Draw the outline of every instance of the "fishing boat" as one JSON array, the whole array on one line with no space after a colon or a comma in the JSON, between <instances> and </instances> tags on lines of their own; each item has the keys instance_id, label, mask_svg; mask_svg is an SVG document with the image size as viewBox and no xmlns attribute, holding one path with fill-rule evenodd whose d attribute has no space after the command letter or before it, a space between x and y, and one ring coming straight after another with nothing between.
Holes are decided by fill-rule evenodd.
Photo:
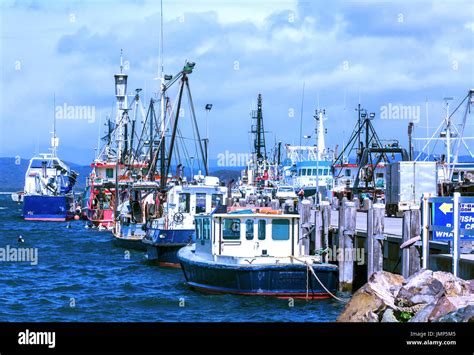
<instances>
[{"instance_id":1,"label":"fishing boat","mask_svg":"<svg viewBox=\"0 0 474 355\"><path fill-rule=\"evenodd\" d=\"M146 174L148 165L144 158L135 155L140 149L135 150L134 139L137 128L137 113L143 114L143 108L139 94L142 89L137 89L134 99L129 108L127 101L127 87L128 75L123 72L123 56L121 52L120 63L120 73L114 75L115 83L116 109L116 115L114 123L109 117L107 124L107 133L102 139L106 143L99 150L96 158L91 165L92 170L86 181L86 187L83 194L82 216L96 228L111 230L114 226L114 209L120 202L116 196L127 189L129 185ZM128 112L133 107L134 115L130 118ZM128 131L131 125L131 132Z\"/></svg>"},{"instance_id":2,"label":"fishing boat","mask_svg":"<svg viewBox=\"0 0 474 355\"><path fill-rule=\"evenodd\" d=\"M40 154L32 158L29 163L25 178L25 182L23 200L23 218L26 220L49 221L64 221L74 218L76 210L73 188L75 184L78 174L72 170L62 161L56 156L57 138L53 136L53 153L49 154Z\"/></svg>"},{"instance_id":3,"label":"fishing boat","mask_svg":"<svg viewBox=\"0 0 474 355\"><path fill-rule=\"evenodd\" d=\"M324 136L326 131L323 123L326 118L324 110L316 110L315 118L317 122L317 126L315 130L317 137L317 144L312 146L296 146L286 145L286 150L287 158L283 164L283 174L286 184L291 185L295 188L296 192L301 196L301 191L303 191L305 197L316 196L319 201L323 199L332 197L332 191L334 182L332 168L333 162L328 150L326 149Z\"/></svg>"},{"instance_id":4,"label":"fishing boat","mask_svg":"<svg viewBox=\"0 0 474 355\"><path fill-rule=\"evenodd\" d=\"M195 242L195 231L194 218L196 214L205 213L209 213L223 205L224 197L227 192L227 188L220 185L218 178L209 176L197 175L192 183L176 184L169 189L166 195L166 201L163 205L163 211L160 217L150 219L146 228L146 234L142 241L147 250L147 258L149 262L157 264L161 266L179 267L179 261L177 257L178 250L184 246Z\"/></svg>"},{"instance_id":5,"label":"fishing boat","mask_svg":"<svg viewBox=\"0 0 474 355\"><path fill-rule=\"evenodd\" d=\"M118 207L118 219L113 230L115 244L124 248L146 251L146 246L141 242L146 233L146 223L148 219L153 217L157 212L156 207L158 206L157 193L159 186L157 182L151 181L142 181L131 184L130 190L123 190L121 198L122 202Z\"/></svg>"},{"instance_id":6,"label":"fishing boat","mask_svg":"<svg viewBox=\"0 0 474 355\"><path fill-rule=\"evenodd\" d=\"M319 255L304 255L299 232L299 216L295 214L282 214L278 211L254 210L239 210L227 213L203 214L195 216L196 243L184 247L177 253L186 282L191 288L208 293L219 293L245 295L251 295L317 299L329 297L337 288L337 265L324 263Z\"/></svg>"}]
</instances>

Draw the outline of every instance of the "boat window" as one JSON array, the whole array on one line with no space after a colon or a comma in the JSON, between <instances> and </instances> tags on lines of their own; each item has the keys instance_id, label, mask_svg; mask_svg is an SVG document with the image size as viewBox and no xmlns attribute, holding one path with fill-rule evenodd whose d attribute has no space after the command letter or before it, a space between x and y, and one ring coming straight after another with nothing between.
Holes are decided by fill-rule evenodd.
<instances>
[{"instance_id":1,"label":"boat window","mask_svg":"<svg viewBox=\"0 0 474 355\"><path fill-rule=\"evenodd\" d=\"M195 227L196 233L196 238L197 240L201 240L203 237L202 228L202 224L203 220L201 218L197 218L199 219L196 219L196 229Z\"/></svg>"},{"instance_id":2,"label":"boat window","mask_svg":"<svg viewBox=\"0 0 474 355\"><path fill-rule=\"evenodd\" d=\"M302 169L301 172L302 170L302 176L306 176L307 172L306 169Z\"/></svg>"},{"instance_id":3,"label":"boat window","mask_svg":"<svg viewBox=\"0 0 474 355\"><path fill-rule=\"evenodd\" d=\"M302 173L301 170L298 170L298 176L301 176Z\"/></svg>"},{"instance_id":4,"label":"boat window","mask_svg":"<svg viewBox=\"0 0 474 355\"><path fill-rule=\"evenodd\" d=\"M317 174L316 169L311 169L310 172L311 170L311 175L316 176Z\"/></svg>"},{"instance_id":5,"label":"boat window","mask_svg":"<svg viewBox=\"0 0 474 355\"><path fill-rule=\"evenodd\" d=\"M289 238L289 221L286 219L274 219L272 222L272 239L275 240L288 240Z\"/></svg>"},{"instance_id":6,"label":"boat window","mask_svg":"<svg viewBox=\"0 0 474 355\"><path fill-rule=\"evenodd\" d=\"M203 239L208 240L210 240L210 218L205 218L203 221Z\"/></svg>"},{"instance_id":7,"label":"boat window","mask_svg":"<svg viewBox=\"0 0 474 355\"><path fill-rule=\"evenodd\" d=\"M351 175L351 170L350 169L346 169L345 171L345 175L346 177L350 177Z\"/></svg>"},{"instance_id":8,"label":"boat window","mask_svg":"<svg viewBox=\"0 0 474 355\"><path fill-rule=\"evenodd\" d=\"M214 208L220 205L223 205L223 195L221 194L212 194L212 203L211 207Z\"/></svg>"},{"instance_id":9,"label":"boat window","mask_svg":"<svg viewBox=\"0 0 474 355\"><path fill-rule=\"evenodd\" d=\"M318 175L323 175L323 169L318 169Z\"/></svg>"},{"instance_id":10,"label":"boat window","mask_svg":"<svg viewBox=\"0 0 474 355\"><path fill-rule=\"evenodd\" d=\"M42 168L43 166L43 162L46 163L46 167L51 167L51 161L49 160L33 159L31 163L31 168Z\"/></svg>"},{"instance_id":11,"label":"boat window","mask_svg":"<svg viewBox=\"0 0 474 355\"><path fill-rule=\"evenodd\" d=\"M254 236L254 229L253 224L254 226L254 221L251 219L247 219L245 223L246 231L245 233L247 241L248 240L253 240Z\"/></svg>"},{"instance_id":12,"label":"boat window","mask_svg":"<svg viewBox=\"0 0 474 355\"><path fill-rule=\"evenodd\" d=\"M266 221L264 220L259 220L258 223L258 239L261 240L265 240L266 234L266 229L265 231L266 225Z\"/></svg>"},{"instance_id":13,"label":"boat window","mask_svg":"<svg viewBox=\"0 0 474 355\"><path fill-rule=\"evenodd\" d=\"M238 219L224 219L223 228L223 239L226 240L236 240L240 239L240 220Z\"/></svg>"},{"instance_id":14,"label":"boat window","mask_svg":"<svg viewBox=\"0 0 474 355\"><path fill-rule=\"evenodd\" d=\"M106 171L106 177L109 178L113 178L114 176L114 170L111 168L107 168Z\"/></svg>"},{"instance_id":15,"label":"boat window","mask_svg":"<svg viewBox=\"0 0 474 355\"><path fill-rule=\"evenodd\" d=\"M190 211L190 194L188 193L180 193L179 196L179 204L178 206L179 212L185 213L189 213Z\"/></svg>"},{"instance_id":16,"label":"boat window","mask_svg":"<svg viewBox=\"0 0 474 355\"><path fill-rule=\"evenodd\" d=\"M205 213L206 211L206 194L204 193L196 193L196 213Z\"/></svg>"}]
</instances>

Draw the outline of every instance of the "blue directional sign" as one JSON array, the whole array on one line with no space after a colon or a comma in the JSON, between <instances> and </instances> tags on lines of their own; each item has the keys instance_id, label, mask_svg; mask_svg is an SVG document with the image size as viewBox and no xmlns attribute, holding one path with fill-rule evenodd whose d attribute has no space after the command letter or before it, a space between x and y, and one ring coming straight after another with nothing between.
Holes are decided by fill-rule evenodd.
<instances>
[{"instance_id":1,"label":"blue directional sign","mask_svg":"<svg viewBox=\"0 0 474 355\"><path fill-rule=\"evenodd\" d=\"M431 198L431 229L433 232L433 240L453 240L453 235L452 231L453 225L453 199L449 197L439 197L437 198ZM462 197L461 196L459 206L459 217L460 241L470 241L474 240L474 198Z\"/></svg>"}]
</instances>

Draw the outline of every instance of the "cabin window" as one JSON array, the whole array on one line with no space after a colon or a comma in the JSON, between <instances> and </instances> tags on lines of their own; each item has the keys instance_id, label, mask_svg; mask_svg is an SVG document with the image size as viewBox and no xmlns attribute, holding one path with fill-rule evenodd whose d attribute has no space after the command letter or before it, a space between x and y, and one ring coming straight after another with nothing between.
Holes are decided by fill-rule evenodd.
<instances>
[{"instance_id":1,"label":"cabin window","mask_svg":"<svg viewBox=\"0 0 474 355\"><path fill-rule=\"evenodd\" d=\"M302 173L301 170L298 170L298 176L301 176Z\"/></svg>"},{"instance_id":2,"label":"cabin window","mask_svg":"<svg viewBox=\"0 0 474 355\"><path fill-rule=\"evenodd\" d=\"M312 175L315 176L317 175L317 170L316 169L312 169Z\"/></svg>"},{"instance_id":3,"label":"cabin window","mask_svg":"<svg viewBox=\"0 0 474 355\"><path fill-rule=\"evenodd\" d=\"M383 178L384 174L382 173L377 173L376 176L376 178Z\"/></svg>"},{"instance_id":4,"label":"cabin window","mask_svg":"<svg viewBox=\"0 0 474 355\"><path fill-rule=\"evenodd\" d=\"M209 218L205 218L203 221L203 239L208 240L210 240L210 220Z\"/></svg>"},{"instance_id":5,"label":"cabin window","mask_svg":"<svg viewBox=\"0 0 474 355\"><path fill-rule=\"evenodd\" d=\"M251 219L247 219L245 223L246 228L245 235L247 240L253 240L254 236L254 221Z\"/></svg>"},{"instance_id":6,"label":"cabin window","mask_svg":"<svg viewBox=\"0 0 474 355\"><path fill-rule=\"evenodd\" d=\"M196 193L196 213L205 213L206 211L206 194L204 193Z\"/></svg>"},{"instance_id":7,"label":"cabin window","mask_svg":"<svg viewBox=\"0 0 474 355\"><path fill-rule=\"evenodd\" d=\"M202 231L202 225L203 220L201 219L196 219L196 229L195 227L196 233L196 238L197 240L201 240L203 238Z\"/></svg>"},{"instance_id":8,"label":"cabin window","mask_svg":"<svg viewBox=\"0 0 474 355\"><path fill-rule=\"evenodd\" d=\"M274 219L272 222L272 239L275 240L288 240L289 238L289 221L286 219Z\"/></svg>"},{"instance_id":9,"label":"cabin window","mask_svg":"<svg viewBox=\"0 0 474 355\"><path fill-rule=\"evenodd\" d=\"M238 219L224 219L223 234L223 239L226 240L239 240L240 238L240 220Z\"/></svg>"},{"instance_id":10,"label":"cabin window","mask_svg":"<svg viewBox=\"0 0 474 355\"><path fill-rule=\"evenodd\" d=\"M261 240L265 240L266 236L266 221L264 220L259 220L258 223L258 239Z\"/></svg>"},{"instance_id":11,"label":"cabin window","mask_svg":"<svg viewBox=\"0 0 474 355\"><path fill-rule=\"evenodd\" d=\"M190 211L190 194L188 193L180 193L179 196L179 203L178 208L180 212L185 213L189 213Z\"/></svg>"},{"instance_id":12,"label":"cabin window","mask_svg":"<svg viewBox=\"0 0 474 355\"><path fill-rule=\"evenodd\" d=\"M41 168L43 167L43 163L45 163L46 167L50 167L51 165L51 163L49 161L37 159L33 159L35 160L32 160L30 168Z\"/></svg>"},{"instance_id":13,"label":"cabin window","mask_svg":"<svg viewBox=\"0 0 474 355\"><path fill-rule=\"evenodd\" d=\"M111 168L107 168L106 171L106 177L109 178L113 178L114 176L114 170Z\"/></svg>"},{"instance_id":14,"label":"cabin window","mask_svg":"<svg viewBox=\"0 0 474 355\"><path fill-rule=\"evenodd\" d=\"M212 203L211 207L214 208L220 205L223 205L223 195L221 194L212 194Z\"/></svg>"},{"instance_id":15,"label":"cabin window","mask_svg":"<svg viewBox=\"0 0 474 355\"><path fill-rule=\"evenodd\" d=\"M350 177L351 175L351 170L350 169L346 169L345 171L345 175L346 177Z\"/></svg>"}]
</instances>

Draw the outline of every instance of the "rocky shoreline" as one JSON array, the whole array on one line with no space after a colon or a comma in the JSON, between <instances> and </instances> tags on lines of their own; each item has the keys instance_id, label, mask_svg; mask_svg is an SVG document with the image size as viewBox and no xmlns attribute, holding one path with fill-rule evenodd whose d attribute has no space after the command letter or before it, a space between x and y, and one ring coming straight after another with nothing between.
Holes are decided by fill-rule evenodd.
<instances>
[{"instance_id":1,"label":"rocky shoreline","mask_svg":"<svg viewBox=\"0 0 474 355\"><path fill-rule=\"evenodd\" d=\"M400 275L384 271L380 271L372 274L367 283L354 293L350 301L338 318L336 322L474 322L474 280L468 281L455 277L452 273L423 269L406 279Z\"/></svg>"}]
</instances>

